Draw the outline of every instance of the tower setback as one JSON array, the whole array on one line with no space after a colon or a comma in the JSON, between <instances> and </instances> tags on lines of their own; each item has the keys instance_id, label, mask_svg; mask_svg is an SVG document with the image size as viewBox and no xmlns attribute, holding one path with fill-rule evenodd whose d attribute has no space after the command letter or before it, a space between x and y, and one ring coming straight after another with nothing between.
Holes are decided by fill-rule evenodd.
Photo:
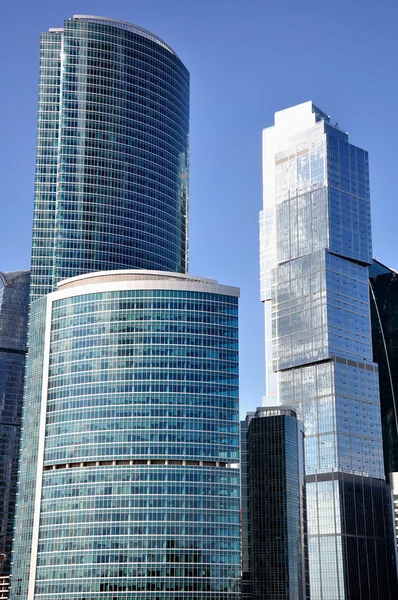
<instances>
[{"instance_id":1,"label":"tower setback","mask_svg":"<svg viewBox=\"0 0 398 600\"><path fill-rule=\"evenodd\" d=\"M388 542L391 523L388 517L389 492L384 479L378 376L378 368L372 358L372 353L368 280L368 267L372 260L368 158L367 152L349 143L347 134L331 124L329 117L310 102L275 113L275 125L263 131L263 149L264 205L260 216L261 256L261 294L265 309L267 377L266 404L288 404L294 407L305 428L305 454L311 598L315 600L335 600L381 598L388 600L396 597L395 557Z\"/></svg>"}]
</instances>

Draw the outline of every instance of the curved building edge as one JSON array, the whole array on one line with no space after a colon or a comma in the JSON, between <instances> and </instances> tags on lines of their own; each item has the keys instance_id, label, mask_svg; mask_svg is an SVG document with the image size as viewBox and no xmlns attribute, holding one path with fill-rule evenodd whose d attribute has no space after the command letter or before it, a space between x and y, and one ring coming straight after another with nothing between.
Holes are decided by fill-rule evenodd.
<instances>
[{"instance_id":1,"label":"curved building edge","mask_svg":"<svg viewBox=\"0 0 398 600\"><path fill-rule=\"evenodd\" d=\"M178 58L179 58L175 51L165 42L160 38L151 32L139 26L126 21L109 18L109 17L93 15L74 15L70 20L74 20L85 21L93 23L108 25L113 27L130 31L153 41L161 46ZM58 28L54 27L49 29L49 32L63 32L63 28Z\"/></svg>"},{"instance_id":2,"label":"curved building edge","mask_svg":"<svg viewBox=\"0 0 398 600\"><path fill-rule=\"evenodd\" d=\"M184 290L213 293L237 297L241 296L239 288L219 284L216 280L194 276L189 274L183 274L171 272L148 270L125 269L123 270L105 271L93 272L66 279L58 283L58 289L50 294L51 297L70 296L82 293L87 293L87 291L82 292L82 288L89 286L97 286L107 290L120 289L121 284L127 289L155 289ZM75 288L72 293L71 288Z\"/></svg>"}]
</instances>

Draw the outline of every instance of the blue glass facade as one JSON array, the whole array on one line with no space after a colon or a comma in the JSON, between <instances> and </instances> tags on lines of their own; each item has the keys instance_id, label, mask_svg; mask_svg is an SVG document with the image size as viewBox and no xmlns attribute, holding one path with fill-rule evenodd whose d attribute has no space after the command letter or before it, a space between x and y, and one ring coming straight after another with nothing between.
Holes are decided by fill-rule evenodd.
<instances>
[{"instance_id":1,"label":"blue glass facade","mask_svg":"<svg viewBox=\"0 0 398 600\"><path fill-rule=\"evenodd\" d=\"M239 600L240 549L239 533L239 463L237 289L189 276L156 272L120 271L78 277L64 282L55 293L32 304L31 337L38 351L29 363L28 384L24 417L30 432L23 440L20 470L20 499L21 519L17 523L11 598L111 600L132 598L176 600L185 598Z\"/></svg>"},{"instance_id":2,"label":"blue glass facade","mask_svg":"<svg viewBox=\"0 0 398 600\"><path fill-rule=\"evenodd\" d=\"M16 497L18 461L21 421L25 362L27 349L27 330L29 287L29 270L20 272L0 273L0 577L8 576L10 568L11 549Z\"/></svg>"},{"instance_id":3,"label":"blue glass facade","mask_svg":"<svg viewBox=\"0 0 398 600\"><path fill-rule=\"evenodd\" d=\"M293 405L305 426L306 472L307 485L311 598L318 600L395 598L395 566L386 541L389 525L385 510L387 494L384 478L378 375L378 369L372 358L368 276L368 266L372 261L368 164L367 152L349 144L347 134L330 125L329 118L310 102L275 114L275 126L264 131L264 207L261 217L261 253L262 299L265 305L267 350L267 402ZM376 519L373 510L375 504L381 508ZM362 566L368 575L363 581Z\"/></svg>"},{"instance_id":4,"label":"blue glass facade","mask_svg":"<svg viewBox=\"0 0 398 600\"><path fill-rule=\"evenodd\" d=\"M58 281L87 272L123 268L155 269L185 273L187 269L188 153L189 112L189 73L172 49L154 35L133 25L97 17L77 16L64 22L64 29L52 29L41 37L37 157L32 253L31 300L54 290Z\"/></svg>"},{"instance_id":5,"label":"blue glass facade","mask_svg":"<svg viewBox=\"0 0 398 600\"><path fill-rule=\"evenodd\" d=\"M242 482L241 494L242 510L242 599L261 600L268 598L275 600L306 600L310 598L309 587L308 556L304 470L304 438L303 425L297 420L295 411L288 407L258 408L255 413L248 413L245 422L241 423L241 448Z\"/></svg>"}]
</instances>

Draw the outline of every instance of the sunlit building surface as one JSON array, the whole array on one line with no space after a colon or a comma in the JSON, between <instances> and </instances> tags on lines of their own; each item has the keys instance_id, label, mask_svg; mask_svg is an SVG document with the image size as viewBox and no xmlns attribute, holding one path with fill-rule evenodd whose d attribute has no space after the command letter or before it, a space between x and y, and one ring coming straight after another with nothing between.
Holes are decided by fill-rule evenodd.
<instances>
[{"instance_id":1,"label":"sunlit building surface","mask_svg":"<svg viewBox=\"0 0 398 600\"><path fill-rule=\"evenodd\" d=\"M265 307L267 379L266 405L288 404L294 407L305 428L305 453L311 600L392 599L397 597L395 556L390 544L389 493L384 476L378 369L373 361L368 283L368 266L372 261L368 159L367 152L349 143L347 134L331 123L329 117L308 101L301 105L276 113L274 126L263 131L263 147L264 204L260 217L261 257L261 295Z\"/></svg>"},{"instance_id":2,"label":"sunlit building surface","mask_svg":"<svg viewBox=\"0 0 398 600\"><path fill-rule=\"evenodd\" d=\"M30 435L23 438L20 477L19 517L16 531L11 598L59 600L179 599L239 600L240 551L239 532L239 468L238 359L238 290L213 281L185 275L151 271L117 271L85 275L62 282L55 292L32 303L30 342L35 349L28 366L25 417Z\"/></svg>"},{"instance_id":3,"label":"sunlit building surface","mask_svg":"<svg viewBox=\"0 0 398 600\"><path fill-rule=\"evenodd\" d=\"M77 16L65 21L63 29L51 29L41 36L37 156L32 252L31 299L53 291L60 280L87 272L123 268L157 269L184 273L187 269L188 140L189 114L189 73L172 49L153 34L134 25L101 17Z\"/></svg>"},{"instance_id":4,"label":"sunlit building surface","mask_svg":"<svg viewBox=\"0 0 398 600\"><path fill-rule=\"evenodd\" d=\"M241 423L241 461L242 483L241 495L242 531L242 599L259 600L270 598L277 600L310 600L309 585L304 468L304 440L303 425L297 420L295 411L288 407L282 407L258 408L255 413L248 413L246 421Z\"/></svg>"},{"instance_id":5,"label":"sunlit building surface","mask_svg":"<svg viewBox=\"0 0 398 600\"><path fill-rule=\"evenodd\" d=\"M16 271L18 272L0 273L0 598L5 597L8 586L8 577L10 570L11 549L16 498L18 462L25 363L27 350L27 327L29 296L29 271Z\"/></svg>"}]
</instances>

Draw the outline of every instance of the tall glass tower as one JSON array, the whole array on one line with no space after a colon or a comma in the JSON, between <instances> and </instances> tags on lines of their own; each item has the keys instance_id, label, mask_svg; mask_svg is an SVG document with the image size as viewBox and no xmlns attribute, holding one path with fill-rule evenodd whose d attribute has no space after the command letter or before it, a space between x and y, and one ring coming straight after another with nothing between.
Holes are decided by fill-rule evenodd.
<instances>
[{"instance_id":1,"label":"tall glass tower","mask_svg":"<svg viewBox=\"0 0 398 600\"><path fill-rule=\"evenodd\" d=\"M385 472L386 480L391 484L392 498L392 508L394 516L396 543L398 553L398 398L397 394L398 390L398 273L374 259L369 268L370 300L371 307L373 355L379 366L381 412Z\"/></svg>"},{"instance_id":2,"label":"tall glass tower","mask_svg":"<svg viewBox=\"0 0 398 600\"><path fill-rule=\"evenodd\" d=\"M1 587L7 588L10 568L11 548L16 498L18 461L20 435L25 363L27 350L27 328L29 297L29 271L0 273L0 599L2 596Z\"/></svg>"},{"instance_id":3,"label":"tall glass tower","mask_svg":"<svg viewBox=\"0 0 398 600\"><path fill-rule=\"evenodd\" d=\"M242 556L242 600L262 600L266 598L282 600L310 600L309 586L304 467L304 436L302 423L298 421L294 410L289 407L258 408L255 413L248 413L245 421L241 423L241 440Z\"/></svg>"},{"instance_id":4,"label":"tall glass tower","mask_svg":"<svg viewBox=\"0 0 398 600\"><path fill-rule=\"evenodd\" d=\"M397 272L386 267L374 259L372 264L369 268L370 297L372 326L372 344L374 357L379 367L381 412L385 471L386 480L389 481L391 473L398 473L398 276Z\"/></svg>"},{"instance_id":5,"label":"tall glass tower","mask_svg":"<svg viewBox=\"0 0 398 600\"><path fill-rule=\"evenodd\" d=\"M36 189L33 234L30 326L18 499L11 584L11 600L160 600L238 600L240 556L238 374L238 290L212 281L187 275L187 222L189 79L187 70L169 46L150 33L135 26L98 17L77 16L65 22L64 28L42 35Z\"/></svg>"},{"instance_id":6,"label":"tall glass tower","mask_svg":"<svg viewBox=\"0 0 398 600\"><path fill-rule=\"evenodd\" d=\"M316 600L370 599L375 598L392 599L396 597L396 577L394 556L386 540L390 525L388 518L388 492L384 479L378 376L378 368L372 359L368 277L368 266L372 261L368 159L367 152L348 143L348 135L330 123L329 117L309 102L276 113L274 126L263 131L264 204L260 217L261 259L261 295L265 308L267 388L266 404L291 404L305 425L305 455L307 492L311 599Z\"/></svg>"},{"instance_id":7,"label":"tall glass tower","mask_svg":"<svg viewBox=\"0 0 398 600\"><path fill-rule=\"evenodd\" d=\"M156 36L134 25L100 17L76 16L65 21L63 29L51 29L41 37L37 155L31 275L31 300L55 289L58 281L87 272L123 268L155 269L185 273L187 268L188 139L189 117L189 73L174 51Z\"/></svg>"},{"instance_id":8,"label":"tall glass tower","mask_svg":"<svg viewBox=\"0 0 398 600\"><path fill-rule=\"evenodd\" d=\"M30 338L33 355L28 364L24 420L30 435L24 436L20 466L20 489L14 551L11 599L38 600L159 600L239 600L240 552L239 447L238 380L238 290L203 278L162 272L129 270L88 274L61 282L57 291L32 303Z\"/></svg>"}]
</instances>

